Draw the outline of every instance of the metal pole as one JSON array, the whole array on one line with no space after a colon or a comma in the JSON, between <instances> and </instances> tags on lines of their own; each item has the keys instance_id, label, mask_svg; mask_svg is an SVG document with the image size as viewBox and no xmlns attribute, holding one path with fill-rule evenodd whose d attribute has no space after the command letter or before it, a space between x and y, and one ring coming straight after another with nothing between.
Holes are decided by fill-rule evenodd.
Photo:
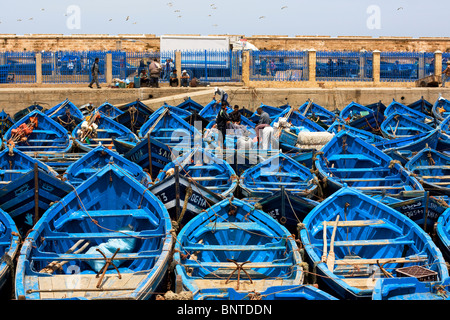
<instances>
[{"instance_id":1,"label":"metal pole","mask_svg":"<svg viewBox=\"0 0 450 320\"><path fill-rule=\"evenodd\" d=\"M207 51L205 48L205 81L209 80L208 79L207 68Z\"/></svg>"},{"instance_id":2,"label":"metal pole","mask_svg":"<svg viewBox=\"0 0 450 320\"><path fill-rule=\"evenodd\" d=\"M35 208L34 224L36 224L39 219L39 192L38 173L38 164L36 163L34 163L34 182Z\"/></svg>"},{"instance_id":3,"label":"metal pole","mask_svg":"<svg viewBox=\"0 0 450 320\"><path fill-rule=\"evenodd\" d=\"M177 166L175 166L175 185L176 203L176 214L177 220L179 219L180 215L180 195L179 176L179 167Z\"/></svg>"}]
</instances>

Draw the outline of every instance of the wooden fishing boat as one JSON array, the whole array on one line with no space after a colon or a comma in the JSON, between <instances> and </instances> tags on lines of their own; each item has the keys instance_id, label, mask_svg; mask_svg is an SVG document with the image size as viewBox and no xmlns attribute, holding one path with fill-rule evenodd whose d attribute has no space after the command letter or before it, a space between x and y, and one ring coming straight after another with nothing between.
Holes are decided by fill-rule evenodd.
<instances>
[{"instance_id":1,"label":"wooden fishing boat","mask_svg":"<svg viewBox=\"0 0 450 320\"><path fill-rule=\"evenodd\" d=\"M327 126L331 125L335 119L338 115L331 111L318 104L308 100L298 108L298 112L304 116L314 121L320 120L320 122Z\"/></svg>"},{"instance_id":2,"label":"wooden fishing boat","mask_svg":"<svg viewBox=\"0 0 450 320\"><path fill-rule=\"evenodd\" d=\"M204 107L204 106L193 100L189 97L187 97L184 101L176 106L178 108L182 109L186 111L200 113L200 112Z\"/></svg>"},{"instance_id":3,"label":"wooden fishing boat","mask_svg":"<svg viewBox=\"0 0 450 320\"><path fill-rule=\"evenodd\" d=\"M450 156L446 154L437 151L431 148L424 148L411 158L407 164L406 162L405 168L411 172L419 181L423 185L425 190L429 191L433 195L450 195Z\"/></svg>"},{"instance_id":4,"label":"wooden fishing boat","mask_svg":"<svg viewBox=\"0 0 450 320\"><path fill-rule=\"evenodd\" d=\"M168 146L161 142L151 137L146 137L137 144L131 149L123 155L127 159L137 164L144 169L147 169L149 173L153 180L154 180L162 169L175 158L175 155L172 156L172 151Z\"/></svg>"},{"instance_id":5,"label":"wooden fishing boat","mask_svg":"<svg viewBox=\"0 0 450 320\"><path fill-rule=\"evenodd\" d=\"M88 179L109 164L115 164L128 173L132 177L142 184L147 187L151 184L152 180L149 174L143 170L140 166L105 147L101 145L90 151L78 160L69 166L63 176L69 183L76 187Z\"/></svg>"},{"instance_id":6,"label":"wooden fishing boat","mask_svg":"<svg viewBox=\"0 0 450 320\"><path fill-rule=\"evenodd\" d=\"M198 114L204 118L210 121L211 121L215 120L221 108L221 104L220 101L217 101L214 99L201 109ZM226 110L229 114L233 111L231 107L227 105ZM250 114L253 115L253 114L254 113Z\"/></svg>"},{"instance_id":7,"label":"wooden fishing boat","mask_svg":"<svg viewBox=\"0 0 450 320\"><path fill-rule=\"evenodd\" d=\"M228 124L227 128L227 132L225 140L225 145L227 149L232 149L241 150L245 148L250 149L256 148L257 144L256 138L255 123L243 116L241 116L241 121L239 125L235 124ZM210 149L214 149L218 147L219 132L216 128L216 123L215 119L209 122L203 135L203 143L204 147ZM241 139L251 140L246 143L242 145L237 141Z\"/></svg>"},{"instance_id":8,"label":"wooden fishing boat","mask_svg":"<svg viewBox=\"0 0 450 320\"><path fill-rule=\"evenodd\" d=\"M341 110L339 114L340 119L346 123L349 123L355 120L363 117L368 115L374 111L370 108L362 105L353 101L350 103Z\"/></svg>"},{"instance_id":9,"label":"wooden fishing boat","mask_svg":"<svg viewBox=\"0 0 450 320\"><path fill-rule=\"evenodd\" d=\"M153 113L153 111L139 100L134 101L136 102L129 103L119 109L123 111L123 113L115 117L114 120L119 123L130 129L133 133L138 134L138 132L142 126L149 118Z\"/></svg>"},{"instance_id":10,"label":"wooden fishing boat","mask_svg":"<svg viewBox=\"0 0 450 320\"><path fill-rule=\"evenodd\" d=\"M421 184L406 170L398 163L375 147L369 144L363 140L346 131L341 131L317 154L317 158L315 162L315 166L319 180L325 181L329 193L335 192L346 184L370 195L382 194L393 197L404 197L408 194L423 194L424 190Z\"/></svg>"},{"instance_id":11,"label":"wooden fishing boat","mask_svg":"<svg viewBox=\"0 0 450 320\"><path fill-rule=\"evenodd\" d=\"M139 141L138 137L128 128L118 123L109 117L103 116L96 110L90 117L86 117L86 120L79 124L72 132L72 136L75 137L76 145L81 151L88 152L96 147L100 145L106 146L112 150L115 150L115 146L113 142L113 138L117 138L134 143L138 143Z\"/></svg>"},{"instance_id":12,"label":"wooden fishing boat","mask_svg":"<svg viewBox=\"0 0 450 320\"><path fill-rule=\"evenodd\" d=\"M178 166L174 168L174 174L166 177L160 181L155 181L154 185L149 187L148 190L154 194L164 205L168 211L171 218L177 226L177 230L181 229L184 225L194 217L224 199L220 194L212 191L197 182L193 179L182 174L181 174Z\"/></svg>"},{"instance_id":13,"label":"wooden fishing boat","mask_svg":"<svg viewBox=\"0 0 450 320\"><path fill-rule=\"evenodd\" d=\"M262 292L273 286L297 286L303 284L304 276L301 257L296 244L288 231L267 214L242 201L235 199L225 199L189 221L178 234L174 251L175 271L175 276L182 279L176 283L176 290L191 291L194 295L200 290L210 288L220 289L233 288L239 293Z\"/></svg>"},{"instance_id":14,"label":"wooden fishing boat","mask_svg":"<svg viewBox=\"0 0 450 320\"><path fill-rule=\"evenodd\" d=\"M429 116L433 116L432 111L433 104L426 100L425 100L423 96L418 100L408 105L406 105L410 108L418 111Z\"/></svg>"},{"instance_id":15,"label":"wooden fishing boat","mask_svg":"<svg viewBox=\"0 0 450 320\"><path fill-rule=\"evenodd\" d=\"M432 110L432 114L439 124L439 122L443 121L446 117L450 115L450 100L446 99L440 95L433 105Z\"/></svg>"},{"instance_id":16,"label":"wooden fishing boat","mask_svg":"<svg viewBox=\"0 0 450 320\"><path fill-rule=\"evenodd\" d=\"M221 158L217 157L203 148L198 148L198 147L176 158L164 167L155 180L155 182L161 181L170 175L174 174L175 167L178 167L180 175L193 180L196 183L223 197L227 197L232 195L236 189L238 180L235 172L227 162Z\"/></svg>"},{"instance_id":17,"label":"wooden fishing boat","mask_svg":"<svg viewBox=\"0 0 450 320\"><path fill-rule=\"evenodd\" d=\"M280 300L284 301L289 300L297 300L295 301L304 300L338 300L338 299L322 290L319 289L311 285L301 285L297 286L276 286L268 287L264 292L239 292L232 288L222 288L218 289L214 288L207 288L198 290L193 297L194 300L231 300L235 301L248 300Z\"/></svg>"},{"instance_id":18,"label":"wooden fishing boat","mask_svg":"<svg viewBox=\"0 0 450 320\"><path fill-rule=\"evenodd\" d=\"M447 207L443 213L439 217L435 225L433 230L436 235L435 240L436 243L440 249L446 260L449 261L450 259L450 208Z\"/></svg>"},{"instance_id":19,"label":"wooden fishing boat","mask_svg":"<svg viewBox=\"0 0 450 320\"><path fill-rule=\"evenodd\" d=\"M103 116L113 119L123 114L125 112L108 102L105 102L98 107L97 110Z\"/></svg>"},{"instance_id":20,"label":"wooden fishing boat","mask_svg":"<svg viewBox=\"0 0 450 320\"><path fill-rule=\"evenodd\" d=\"M313 208L319 204L317 201L304 197L299 196L290 192L285 191L284 187L282 186L280 191L276 192L269 196L259 200L254 206L267 213L284 226L293 234L298 234L298 227L306 216Z\"/></svg>"},{"instance_id":21,"label":"wooden fishing boat","mask_svg":"<svg viewBox=\"0 0 450 320\"><path fill-rule=\"evenodd\" d=\"M72 132L72 131L77 125L83 121L84 116L80 109L71 102L71 101L67 99L48 110L44 113L57 122L65 128L68 132Z\"/></svg>"},{"instance_id":22,"label":"wooden fishing boat","mask_svg":"<svg viewBox=\"0 0 450 320\"><path fill-rule=\"evenodd\" d=\"M27 152L34 152L54 154L55 153L66 153L72 150L73 143L66 129L48 116L38 110L34 110L26 115L14 124L6 133L4 137L5 142L22 151Z\"/></svg>"},{"instance_id":23,"label":"wooden fishing boat","mask_svg":"<svg viewBox=\"0 0 450 320\"><path fill-rule=\"evenodd\" d=\"M20 243L20 236L16 225L12 218L4 211L0 209L0 252L1 256L0 267L0 289L2 289L5 285L12 278L11 276L15 273L14 267L14 263L16 256L19 251Z\"/></svg>"},{"instance_id":24,"label":"wooden fishing boat","mask_svg":"<svg viewBox=\"0 0 450 320\"><path fill-rule=\"evenodd\" d=\"M315 272L319 275L318 279L328 288L334 292L338 298L349 299L370 299L375 285L378 279L393 277L399 277L399 273L420 269L435 274L435 281L441 281L448 277L448 271L443 257L440 251L427 234L408 217L351 187L344 187L315 207L303 221L304 227L300 232L300 237L310 264L315 266Z\"/></svg>"},{"instance_id":25,"label":"wooden fishing boat","mask_svg":"<svg viewBox=\"0 0 450 320\"><path fill-rule=\"evenodd\" d=\"M34 169L35 164L37 164L38 168L42 170L52 176L57 177L58 173L49 166L38 160L31 157L17 149L13 148L14 149L5 149L0 152L0 185L5 185L19 178L28 173Z\"/></svg>"},{"instance_id":26,"label":"wooden fishing boat","mask_svg":"<svg viewBox=\"0 0 450 320\"><path fill-rule=\"evenodd\" d=\"M368 143L373 144L382 142L386 140L382 137L378 135L374 134L369 131L358 129L351 126L342 122L343 121L336 120L327 130L328 132L336 134L342 130L349 132L362 139Z\"/></svg>"},{"instance_id":27,"label":"wooden fishing boat","mask_svg":"<svg viewBox=\"0 0 450 320\"><path fill-rule=\"evenodd\" d=\"M250 120L255 123L258 123L260 116L257 112L257 109L260 108L265 112L269 114L269 116L272 121L284 111L286 111L287 108L283 109L284 108L275 107L266 105L262 103L261 104L260 106L256 108L256 110L249 119Z\"/></svg>"},{"instance_id":28,"label":"wooden fishing boat","mask_svg":"<svg viewBox=\"0 0 450 320\"><path fill-rule=\"evenodd\" d=\"M433 131L431 130L435 129L431 126L407 116L399 113L393 113L384 120L380 127L383 136L388 139L392 139L411 136L417 135L421 133Z\"/></svg>"},{"instance_id":29,"label":"wooden fishing boat","mask_svg":"<svg viewBox=\"0 0 450 320\"><path fill-rule=\"evenodd\" d=\"M193 126L188 123L176 114L170 111L170 108L165 107L161 112L156 111L142 127L138 137L143 138L149 135L153 138L171 147L182 149L190 148L195 144L195 140L201 140L201 133Z\"/></svg>"},{"instance_id":30,"label":"wooden fishing boat","mask_svg":"<svg viewBox=\"0 0 450 320\"><path fill-rule=\"evenodd\" d=\"M433 117L416 110L408 107L403 104L393 100L386 108L384 112L385 117L387 118L391 115L395 113L404 115L414 119L420 122L422 122L432 126L435 121Z\"/></svg>"},{"instance_id":31,"label":"wooden fishing boat","mask_svg":"<svg viewBox=\"0 0 450 320\"><path fill-rule=\"evenodd\" d=\"M60 200L74 189L73 187L50 174L40 169L37 163L34 163L34 169L5 185L2 185L0 189L0 208L8 213L14 220L22 237L31 229L44 213L51 205L51 204Z\"/></svg>"},{"instance_id":32,"label":"wooden fishing boat","mask_svg":"<svg viewBox=\"0 0 450 320\"><path fill-rule=\"evenodd\" d=\"M187 110L182 109L178 107L169 105L167 103L163 103L165 104L159 108L155 111L153 113L151 117L153 119L157 119L159 115L160 115L165 112L169 112L176 115L181 118L184 119L192 115L192 112ZM141 130L140 135L141 136L143 137L148 129L145 125ZM148 122L151 119L149 118Z\"/></svg>"},{"instance_id":33,"label":"wooden fishing boat","mask_svg":"<svg viewBox=\"0 0 450 320\"><path fill-rule=\"evenodd\" d=\"M368 131L377 134L381 134L381 130L380 127L385 118L384 113L386 106L380 102L375 103L364 106L372 110L369 114L354 118L353 120L347 123L352 127L362 130Z\"/></svg>"},{"instance_id":34,"label":"wooden fishing boat","mask_svg":"<svg viewBox=\"0 0 450 320\"><path fill-rule=\"evenodd\" d=\"M0 137L1 139L4 135L9 129L9 128L13 126L14 122L14 120L10 117L9 113L8 115L3 109L0 113Z\"/></svg>"},{"instance_id":35,"label":"wooden fishing boat","mask_svg":"<svg viewBox=\"0 0 450 320\"><path fill-rule=\"evenodd\" d=\"M419 279L428 277L433 275L425 273L422 274L418 273L416 278L414 275L394 278L387 278L378 280L375 285L372 296L372 300L376 301L381 300L401 300L405 301L412 300L416 301L421 300L450 300L450 293L449 289L450 283L450 278L447 278L442 281L422 281Z\"/></svg>"},{"instance_id":36,"label":"wooden fishing boat","mask_svg":"<svg viewBox=\"0 0 450 320\"><path fill-rule=\"evenodd\" d=\"M19 111L14 114L13 117L14 122L17 122L25 116L35 110L38 110L44 113L45 111L43 107L34 103L34 104Z\"/></svg>"},{"instance_id":37,"label":"wooden fishing boat","mask_svg":"<svg viewBox=\"0 0 450 320\"><path fill-rule=\"evenodd\" d=\"M261 198L269 196L278 191L281 191L281 186L288 192L307 197L312 198L318 190L314 180L314 175L310 170L291 158L284 154L279 153L246 170L241 176L239 182L240 189L243 196L248 198L259 197Z\"/></svg>"},{"instance_id":38,"label":"wooden fishing boat","mask_svg":"<svg viewBox=\"0 0 450 320\"><path fill-rule=\"evenodd\" d=\"M244 107L240 107L239 112L240 112L242 116L244 116L249 119L253 115L253 111L250 110Z\"/></svg>"},{"instance_id":39,"label":"wooden fishing boat","mask_svg":"<svg viewBox=\"0 0 450 320\"><path fill-rule=\"evenodd\" d=\"M108 164L105 168L97 173L71 193L48 210L25 240L17 263L16 282L16 299L36 300L57 299L124 299L131 300L149 299L157 292L168 268L173 240L169 215L163 205L142 185L115 164Z\"/></svg>"}]
</instances>

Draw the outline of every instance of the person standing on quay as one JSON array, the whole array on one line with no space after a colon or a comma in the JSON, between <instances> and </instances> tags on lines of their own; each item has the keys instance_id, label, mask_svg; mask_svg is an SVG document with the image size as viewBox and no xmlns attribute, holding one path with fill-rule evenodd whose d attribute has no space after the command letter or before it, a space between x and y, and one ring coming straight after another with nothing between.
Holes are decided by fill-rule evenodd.
<instances>
[{"instance_id":1,"label":"person standing on quay","mask_svg":"<svg viewBox=\"0 0 450 320\"><path fill-rule=\"evenodd\" d=\"M447 61L447 65L446 69L442 72L442 87L445 87L445 84L447 80L450 76L450 61Z\"/></svg>"},{"instance_id":2,"label":"person standing on quay","mask_svg":"<svg viewBox=\"0 0 450 320\"><path fill-rule=\"evenodd\" d=\"M92 66L91 72L92 76L92 79L89 85L90 88L92 88L92 85L95 83L97 86L97 88L101 88L99 84L98 78L99 70L99 58L97 57L94 62Z\"/></svg>"},{"instance_id":3,"label":"person standing on quay","mask_svg":"<svg viewBox=\"0 0 450 320\"><path fill-rule=\"evenodd\" d=\"M158 88L159 86L159 79L161 71L161 65L158 63L156 57L152 62L149 67L150 77L150 83L152 87L154 87Z\"/></svg>"}]
</instances>

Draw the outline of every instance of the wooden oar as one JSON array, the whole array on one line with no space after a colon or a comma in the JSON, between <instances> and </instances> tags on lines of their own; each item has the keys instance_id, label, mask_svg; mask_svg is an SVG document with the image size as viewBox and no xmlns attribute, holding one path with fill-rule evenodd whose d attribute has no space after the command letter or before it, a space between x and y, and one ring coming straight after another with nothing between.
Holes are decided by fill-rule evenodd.
<instances>
[{"instance_id":1,"label":"wooden oar","mask_svg":"<svg viewBox=\"0 0 450 320\"><path fill-rule=\"evenodd\" d=\"M323 223L323 241L324 245L323 248L323 252L321 260L322 262L326 262L327 260L327 224L325 220Z\"/></svg>"},{"instance_id":2,"label":"wooden oar","mask_svg":"<svg viewBox=\"0 0 450 320\"><path fill-rule=\"evenodd\" d=\"M330 250L328 254L327 261L327 266L331 272L332 270L333 272L335 262L334 243L336 231L337 229L339 219L339 215L337 215L332 234L330 244Z\"/></svg>"}]
</instances>

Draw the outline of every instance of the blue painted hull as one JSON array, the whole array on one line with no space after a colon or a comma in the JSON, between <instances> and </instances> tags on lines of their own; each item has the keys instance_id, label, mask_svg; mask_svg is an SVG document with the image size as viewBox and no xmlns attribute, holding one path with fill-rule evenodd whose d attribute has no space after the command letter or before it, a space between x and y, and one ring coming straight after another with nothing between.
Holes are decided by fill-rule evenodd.
<instances>
[{"instance_id":1,"label":"blue painted hull","mask_svg":"<svg viewBox=\"0 0 450 320\"><path fill-rule=\"evenodd\" d=\"M109 165L48 210L25 240L18 261L15 287L17 298L32 300L57 299L126 299L139 300L151 298L163 279L168 268L173 240L170 232L171 224L168 212L158 200L140 184L128 176L126 172L114 165ZM115 256L113 261L117 269L107 268L104 277L100 277L105 261L100 251L107 257ZM59 262L66 261L59 272L49 265L53 261ZM51 290L46 290L45 281L54 283ZM70 250L75 244L77 251ZM73 290L75 282L77 290Z\"/></svg>"},{"instance_id":2,"label":"blue painted hull","mask_svg":"<svg viewBox=\"0 0 450 320\"><path fill-rule=\"evenodd\" d=\"M303 221L305 228L300 231L300 237L309 260L316 270L324 284L334 292L336 297L346 299L371 299L377 279L388 277L384 272L389 272L395 277L398 268L417 266L423 267L435 274L438 282L448 277L448 271L442 254L427 234L411 220L395 210L349 187L342 189L319 204ZM377 264L383 267L383 271L375 268ZM339 225L335 228L337 217L339 217ZM334 240L332 248L330 239ZM326 229L322 222L326 221ZM328 249L325 252L325 243Z\"/></svg>"},{"instance_id":3,"label":"blue painted hull","mask_svg":"<svg viewBox=\"0 0 450 320\"><path fill-rule=\"evenodd\" d=\"M55 120L56 118L66 116L64 115L68 114L78 119L84 119L84 115L83 114L76 105L73 104L70 100L66 99L45 112L46 115Z\"/></svg>"},{"instance_id":4,"label":"blue painted hull","mask_svg":"<svg viewBox=\"0 0 450 320\"><path fill-rule=\"evenodd\" d=\"M152 180L148 173L144 172L140 166L133 162L102 146L98 146L69 166L63 176L69 183L76 187L88 179L109 164L115 164L127 172L132 177L142 184L147 187L151 184Z\"/></svg>"},{"instance_id":5,"label":"blue painted hull","mask_svg":"<svg viewBox=\"0 0 450 320\"><path fill-rule=\"evenodd\" d=\"M312 120L314 119L316 122L318 118L323 123L327 126L331 125L334 121L335 119L338 115L315 103L313 102L309 107L309 102L307 101L298 108L298 112L304 116Z\"/></svg>"},{"instance_id":6,"label":"blue painted hull","mask_svg":"<svg viewBox=\"0 0 450 320\"><path fill-rule=\"evenodd\" d=\"M303 270L298 267L302 261L295 242L288 231L265 213L239 200L225 199L194 218L180 231L175 249L174 260L177 264L175 270L175 276L180 276L182 289L189 290L195 294L198 290L210 288L233 288L237 291L249 293L253 291L262 292L272 286L285 285L303 285ZM234 261L245 265L246 274L242 273L238 282L237 272L233 272ZM268 277L274 280L269 283L264 280ZM196 254L196 260L191 259L192 254ZM251 284L248 277L252 279ZM192 268L192 272L187 271Z\"/></svg>"},{"instance_id":7,"label":"blue painted hull","mask_svg":"<svg viewBox=\"0 0 450 320\"><path fill-rule=\"evenodd\" d=\"M449 100L442 97L439 97L435 102L433 105L432 110L432 114L437 121L438 123L442 121L450 115L450 102Z\"/></svg>"},{"instance_id":8,"label":"blue painted hull","mask_svg":"<svg viewBox=\"0 0 450 320\"><path fill-rule=\"evenodd\" d=\"M20 236L16 225L12 218L4 211L0 209L0 221L1 225L0 232L0 254L2 258L0 262L0 289L2 289L5 285L11 278L15 271L14 268L14 261L19 250L20 242Z\"/></svg>"},{"instance_id":9,"label":"blue painted hull","mask_svg":"<svg viewBox=\"0 0 450 320\"><path fill-rule=\"evenodd\" d=\"M421 112L414 109L408 107L394 100L393 101L393 102L386 107L384 114L386 118L395 113L404 115L414 119L421 122L429 124L433 124L435 120L432 116L427 115Z\"/></svg>"},{"instance_id":10,"label":"blue painted hull","mask_svg":"<svg viewBox=\"0 0 450 320\"><path fill-rule=\"evenodd\" d=\"M372 300L376 301L381 300L392 300L415 301L424 300L428 301L433 300L450 300L450 294L448 287L450 283L450 279L448 278L440 282L422 282L415 278L409 277L401 278L383 279L378 281L375 286L372 297Z\"/></svg>"},{"instance_id":11,"label":"blue painted hull","mask_svg":"<svg viewBox=\"0 0 450 320\"><path fill-rule=\"evenodd\" d=\"M422 97L422 98L408 105L409 108L413 109L429 116L433 116L432 111L433 104L429 102Z\"/></svg>"},{"instance_id":12,"label":"blue painted hull","mask_svg":"<svg viewBox=\"0 0 450 320\"><path fill-rule=\"evenodd\" d=\"M14 140L15 146L18 150L25 152L50 153L66 153L71 151L73 144L71 137L65 128L55 121L43 113L37 110L34 110L15 123L6 133L3 140L9 144L10 139ZM15 140L14 137L14 131L23 124L29 124L30 117L37 118L38 124L28 136L25 142Z\"/></svg>"},{"instance_id":13,"label":"blue painted hull","mask_svg":"<svg viewBox=\"0 0 450 320\"><path fill-rule=\"evenodd\" d=\"M124 112L118 108L111 104L107 102L105 102L97 108L98 112L100 112L102 115L110 118L113 119L123 114Z\"/></svg>"},{"instance_id":14,"label":"blue painted hull","mask_svg":"<svg viewBox=\"0 0 450 320\"><path fill-rule=\"evenodd\" d=\"M35 110L40 110L38 111L44 112L44 108L42 106L38 105L32 105L19 111L13 115L13 118L14 122L18 122L20 120L25 116L31 112Z\"/></svg>"},{"instance_id":15,"label":"blue painted hull","mask_svg":"<svg viewBox=\"0 0 450 320\"><path fill-rule=\"evenodd\" d=\"M399 113L393 113L384 120L380 127L381 128L381 132L385 138L390 139L400 138L405 137L417 135L421 133L427 132L431 132L433 129L433 127L415 119Z\"/></svg>"},{"instance_id":16,"label":"blue painted hull","mask_svg":"<svg viewBox=\"0 0 450 320\"><path fill-rule=\"evenodd\" d=\"M128 104L120 109L124 112L113 119L121 124L130 129L133 133L138 134L138 131L140 131L142 126L149 118L153 113L151 109L140 101L136 101Z\"/></svg>"},{"instance_id":17,"label":"blue painted hull","mask_svg":"<svg viewBox=\"0 0 450 320\"><path fill-rule=\"evenodd\" d=\"M286 191L311 198L315 196L317 192L317 185L313 183L314 176L309 169L303 166L296 161L283 154L278 154L267 159L245 171L241 176L239 183L242 195L247 198L258 197L267 197L280 190L282 186Z\"/></svg>"}]
</instances>

